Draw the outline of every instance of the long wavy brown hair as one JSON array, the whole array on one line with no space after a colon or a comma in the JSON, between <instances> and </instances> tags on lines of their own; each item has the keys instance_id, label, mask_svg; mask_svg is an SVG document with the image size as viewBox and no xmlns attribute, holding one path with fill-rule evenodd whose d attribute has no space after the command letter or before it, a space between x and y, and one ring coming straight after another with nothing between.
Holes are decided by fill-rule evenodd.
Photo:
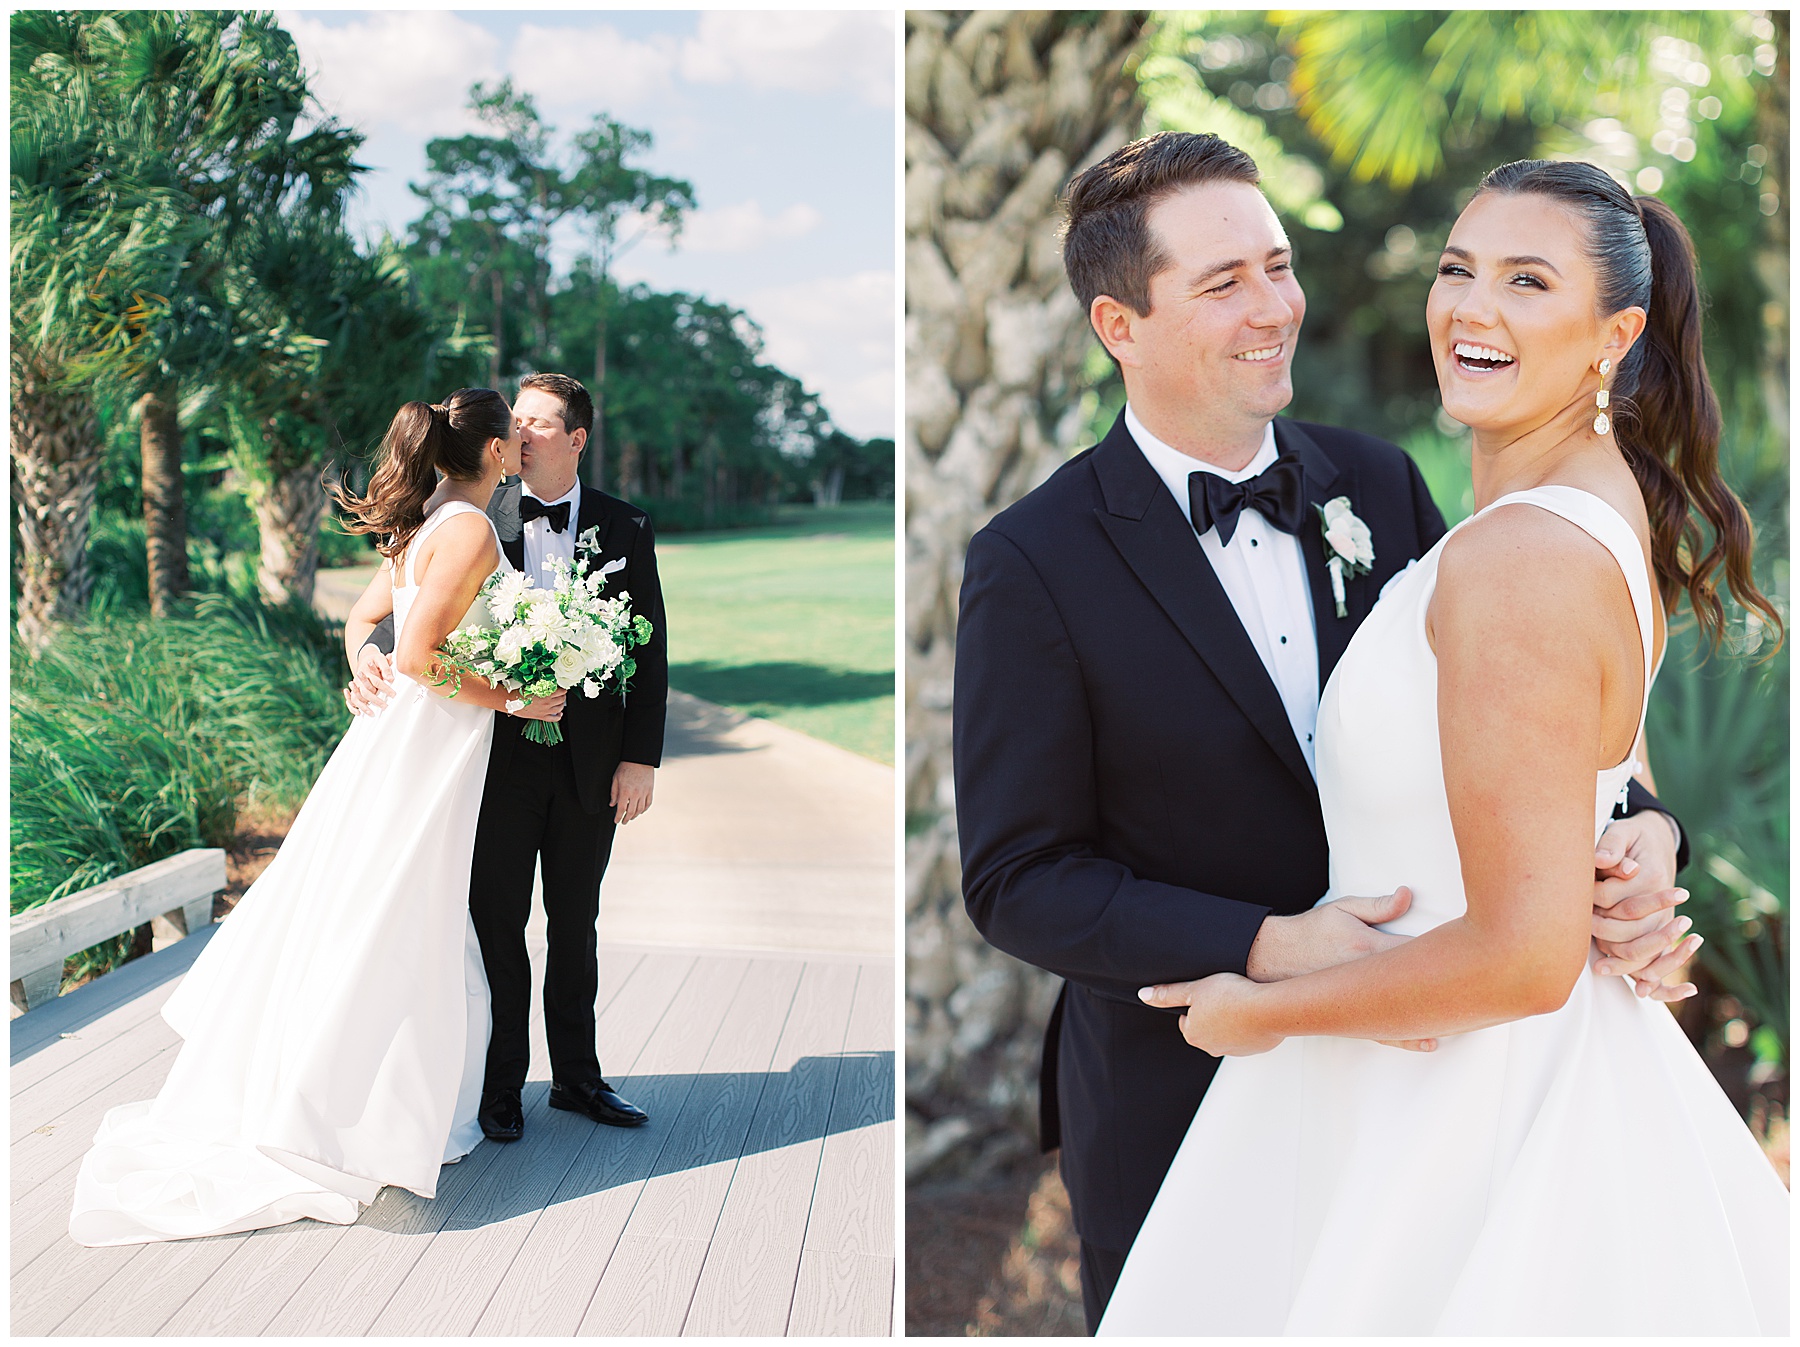
<instances>
[{"instance_id":1,"label":"long wavy brown hair","mask_svg":"<svg viewBox=\"0 0 1800 1347\"><path fill-rule=\"evenodd\" d=\"M1781 637L1781 615L1755 583L1752 568L1754 530L1746 508L1717 471L1722 419L1702 352L1702 302L1695 251L1688 232L1670 208L1654 197L1633 197L1603 170L1583 162L1524 160L1497 167L1484 178L1480 190L1545 196L1573 209L1587 224L1587 254L1599 277L1598 300L1604 315L1642 306L1649 315L1645 331L1622 362L1612 387L1613 430L1644 497L1650 524L1653 562L1665 609L1672 613L1684 592L1705 638L1716 650L1724 635L1728 617L1718 591L1720 577L1736 603L1755 613Z\"/></svg>"},{"instance_id":2,"label":"long wavy brown hair","mask_svg":"<svg viewBox=\"0 0 1800 1347\"><path fill-rule=\"evenodd\" d=\"M407 402L395 414L379 448L379 464L370 481L367 496L358 497L339 484L331 484L332 496L351 516L344 526L351 533L377 535L377 550L390 560L401 555L426 519L424 506L437 487L439 473L456 480L471 481L481 478L486 445L492 438L508 439L512 429L512 412L505 399L493 389L459 389L442 404Z\"/></svg>"}]
</instances>

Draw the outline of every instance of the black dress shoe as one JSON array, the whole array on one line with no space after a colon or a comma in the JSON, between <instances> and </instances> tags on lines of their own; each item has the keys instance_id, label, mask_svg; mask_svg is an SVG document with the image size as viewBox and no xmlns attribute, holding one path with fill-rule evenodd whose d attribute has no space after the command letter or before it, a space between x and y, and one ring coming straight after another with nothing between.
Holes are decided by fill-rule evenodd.
<instances>
[{"instance_id":1,"label":"black dress shoe","mask_svg":"<svg viewBox=\"0 0 1800 1347\"><path fill-rule=\"evenodd\" d=\"M478 1115L481 1130L488 1139L498 1142L510 1142L520 1139L523 1131L523 1116L520 1090L503 1090L483 1096Z\"/></svg>"},{"instance_id":2,"label":"black dress shoe","mask_svg":"<svg viewBox=\"0 0 1800 1347\"><path fill-rule=\"evenodd\" d=\"M648 1115L641 1109L622 1098L603 1079L571 1085L552 1082L548 1102L552 1108L583 1113L595 1122L620 1127L635 1127L646 1123Z\"/></svg>"}]
</instances>

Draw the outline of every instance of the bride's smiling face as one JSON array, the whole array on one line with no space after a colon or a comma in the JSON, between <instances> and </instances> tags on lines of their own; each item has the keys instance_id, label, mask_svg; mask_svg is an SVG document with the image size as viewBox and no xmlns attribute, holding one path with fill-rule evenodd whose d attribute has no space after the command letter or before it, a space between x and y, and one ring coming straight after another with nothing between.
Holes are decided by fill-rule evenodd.
<instances>
[{"instance_id":1,"label":"bride's smiling face","mask_svg":"<svg viewBox=\"0 0 1800 1347\"><path fill-rule=\"evenodd\" d=\"M1643 310L1628 310L1624 316L1597 313L1598 280L1587 255L1584 223L1574 211L1544 196L1489 191L1478 195L1457 220L1446 244L1427 303L1427 321L1444 409L1455 419L1480 431L1522 434L1549 424L1580 406L1590 415L1601 380L1596 367L1609 356L1615 372L1631 341L1620 342L1622 329L1635 337Z\"/></svg>"}]
</instances>

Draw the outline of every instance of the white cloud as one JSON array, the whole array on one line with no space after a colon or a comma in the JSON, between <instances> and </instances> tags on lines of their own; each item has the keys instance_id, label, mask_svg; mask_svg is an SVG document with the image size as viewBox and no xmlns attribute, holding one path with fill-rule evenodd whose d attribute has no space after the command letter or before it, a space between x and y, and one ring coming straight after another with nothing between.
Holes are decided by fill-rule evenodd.
<instances>
[{"instance_id":1,"label":"white cloud","mask_svg":"<svg viewBox=\"0 0 1800 1347\"><path fill-rule=\"evenodd\" d=\"M695 35L681 44L680 71L687 79L700 83L743 83L753 87L816 92L843 89L859 94L871 106L890 109L894 104L895 23L892 13L795 11L781 12L706 11L700 15Z\"/></svg>"},{"instance_id":2,"label":"white cloud","mask_svg":"<svg viewBox=\"0 0 1800 1347\"><path fill-rule=\"evenodd\" d=\"M816 229L824 218L817 209L805 203L795 203L772 215L766 215L757 199L715 209L699 209L689 214L684 221L677 245L680 250L698 253L742 253L754 251L772 243L798 238Z\"/></svg>"},{"instance_id":3,"label":"white cloud","mask_svg":"<svg viewBox=\"0 0 1800 1347\"><path fill-rule=\"evenodd\" d=\"M578 107L587 112L597 105L613 110L647 104L670 88L677 61L676 40L657 36L644 41L629 38L605 23L590 26L548 28L532 24L521 25L508 63L515 86L533 95L544 109Z\"/></svg>"},{"instance_id":4,"label":"white cloud","mask_svg":"<svg viewBox=\"0 0 1800 1347\"><path fill-rule=\"evenodd\" d=\"M757 290L748 296L742 306L764 331L766 360L794 375L820 395L835 424L857 437L893 437L896 433L894 390L895 351L894 336L895 277L891 271L870 271Z\"/></svg>"},{"instance_id":5,"label":"white cloud","mask_svg":"<svg viewBox=\"0 0 1800 1347\"><path fill-rule=\"evenodd\" d=\"M392 127L422 137L452 135L477 129L479 124L466 110L469 88L477 80L492 80L501 74L499 43L483 28L448 11L378 11L345 23L327 23L313 13L281 11L277 17L297 43L313 89L324 107L344 122L369 132Z\"/></svg>"}]
</instances>

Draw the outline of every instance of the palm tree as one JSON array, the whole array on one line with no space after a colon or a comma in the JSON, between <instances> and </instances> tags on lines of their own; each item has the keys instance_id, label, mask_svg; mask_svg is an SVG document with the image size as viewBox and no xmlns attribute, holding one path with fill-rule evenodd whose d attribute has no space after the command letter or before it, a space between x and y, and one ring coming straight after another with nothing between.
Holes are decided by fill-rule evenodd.
<instances>
[{"instance_id":1,"label":"palm tree","mask_svg":"<svg viewBox=\"0 0 1800 1347\"><path fill-rule=\"evenodd\" d=\"M216 389L235 473L257 518L260 540L258 588L268 602L311 604L318 557L318 528L326 506L324 481L333 459L348 445L353 451L372 439L402 400L437 396L432 375L436 356L461 354L466 345L426 313L391 242L371 257L359 252L336 216L304 208L258 218L242 231L223 283L238 334L236 357L222 369Z\"/></svg>"},{"instance_id":2,"label":"palm tree","mask_svg":"<svg viewBox=\"0 0 1800 1347\"><path fill-rule=\"evenodd\" d=\"M234 350L229 313L216 292L217 277L242 224L298 198L325 210L336 209L356 167L350 159L361 137L327 121L296 135L308 99L306 79L292 40L269 15L217 11L26 13L13 16L14 122L63 129L69 144L81 147L55 160L67 176L52 188L65 207L91 223L126 221L110 203L130 183L143 183L183 206L189 247L151 306L136 298L112 311L112 328L133 331L127 358L116 341L93 350L88 376L108 382L136 403L140 418L152 607L160 616L185 586L186 547L179 414L182 385L222 367ZM74 266L82 258L40 272L66 287L117 290L96 271ZM41 328L46 348L81 341L53 325ZM117 244L128 251L145 245L127 231ZM15 251L22 235L15 215Z\"/></svg>"},{"instance_id":3,"label":"palm tree","mask_svg":"<svg viewBox=\"0 0 1800 1347\"><path fill-rule=\"evenodd\" d=\"M950 689L961 560L969 539L993 514L1045 478L1069 451L1080 420L1080 370L1088 347L1087 322L1064 279L1057 236L1061 194L1071 175L1132 138L1142 117L1127 59L1139 46L1147 17L1142 12L991 12L908 12L906 34L906 408L907 874L909 1174L923 1172L976 1130L1029 1129L1028 1086L1054 980L985 946L962 913L951 782Z\"/></svg>"},{"instance_id":4,"label":"palm tree","mask_svg":"<svg viewBox=\"0 0 1800 1347\"><path fill-rule=\"evenodd\" d=\"M108 373L132 379L156 361L157 332L170 313L170 296L200 236L190 199L151 163L126 173L108 161L105 120L97 114L82 15L28 11L12 18L11 339L12 406L10 410L12 479L20 529L18 628L29 649L42 648L56 625L84 612L88 595L87 538L103 444L90 388Z\"/></svg>"}]
</instances>

